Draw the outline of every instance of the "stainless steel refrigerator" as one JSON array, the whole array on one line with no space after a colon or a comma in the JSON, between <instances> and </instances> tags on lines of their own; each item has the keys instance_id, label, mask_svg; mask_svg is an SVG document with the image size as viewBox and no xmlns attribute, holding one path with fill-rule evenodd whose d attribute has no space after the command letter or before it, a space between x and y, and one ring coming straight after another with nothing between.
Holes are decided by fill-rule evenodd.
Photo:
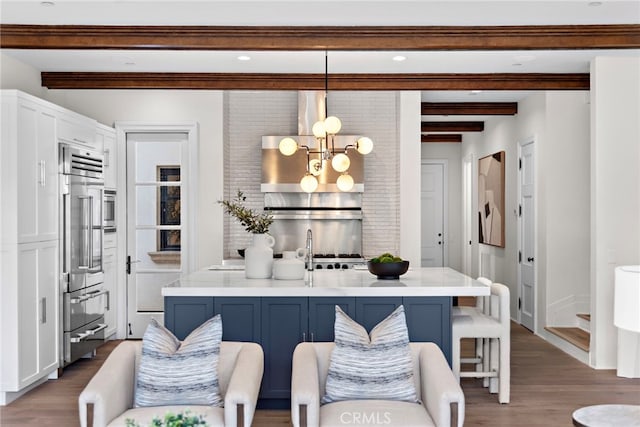
<instances>
[{"instance_id":1,"label":"stainless steel refrigerator","mask_svg":"<svg viewBox=\"0 0 640 427\"><path fill-rule=\"evenodd\" d=\"M65 366L84 356L95 355L95 349L104 342L104 331L108 326L104 320L104 314L109 304L109 292L104 288L103 257L103 202L104 190L102 153L65 144L60 144L59 151L60 202L61 268L62 322L63 340L61 347L61 366Z\"/></svg>"}]
</instances>

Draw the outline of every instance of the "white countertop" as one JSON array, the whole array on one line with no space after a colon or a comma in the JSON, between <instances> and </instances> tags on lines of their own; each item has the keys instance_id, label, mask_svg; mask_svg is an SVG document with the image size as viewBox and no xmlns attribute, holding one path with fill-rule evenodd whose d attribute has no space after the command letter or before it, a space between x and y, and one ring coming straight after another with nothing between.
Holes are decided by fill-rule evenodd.
<instances>
[{"instance_id":1,"label":"white countertop","mask_svg":"<svg viewBox=\"0 0 640 427\"><path fill-rule=\"evenodd\" d=\"M206 269L191 274L174 282L167 287L162 288L162 296L272 296L276 297L293 296L484 296L490 294L490 287L450 268L425 268L411 269L397 280L380 280L366 270L316 270L311 273L307 272L304 280L246 279L244 271Z\"/></svg>"}]
</instances>

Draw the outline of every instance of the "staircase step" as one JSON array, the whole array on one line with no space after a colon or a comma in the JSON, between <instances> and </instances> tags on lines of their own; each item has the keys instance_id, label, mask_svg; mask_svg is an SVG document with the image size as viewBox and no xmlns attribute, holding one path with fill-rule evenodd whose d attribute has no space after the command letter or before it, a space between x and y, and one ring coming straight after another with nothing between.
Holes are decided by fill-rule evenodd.
<instances>
[{"instance_id":1,"label":"staircase step","mask_svg":"<svg viewBox=\"0 0 640 427\"><path fill-rule=\"evenodd\" d=\"M589 353L590 343L590 333L582 329L575 327L545 327L545 331L546 330L555 335L560 337L581 349Z\"/></svg>"},{"instance_id":2,"label":"staircase step","mask_svg":"<svg viewBox=\"0 0 640 427\"><path fill-rule=\"evenodd\" d=\"M591 316L589 315L591 314L580 313L576 316L587 321L590 321Z\"/></svg>"}]
</instances>

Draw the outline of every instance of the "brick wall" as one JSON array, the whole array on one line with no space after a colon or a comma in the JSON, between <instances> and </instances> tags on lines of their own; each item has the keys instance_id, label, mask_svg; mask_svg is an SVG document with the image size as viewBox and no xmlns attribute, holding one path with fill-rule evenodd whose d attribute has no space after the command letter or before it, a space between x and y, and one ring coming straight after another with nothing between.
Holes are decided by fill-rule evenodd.
<instances>
[{"instance_id":1,"label":"brick wall","mask_svg":"<svg viewBox=\"0 0 640 427\"><path fill-rule=\"evenodd\" d=\"M373 92L348 92L337 91L328 93L328 114L338 116L342 122L341 134L360 134L369 136L374 142L374 151L365 157L365 191L363 195L363 254L369 258L386 251L397 253L399 249L399 193L398 144L396 120L396 93L383 91ZM263 196L260 191L261 169L261 136L266 135L297 135L297 91L230 91L225 94L225 137L224 156L225 197L233 197L239 187L247 197L247 206L257 209L263 208ZM224 236L224 258L237 256L236 249L246 247L250 242L250 237L238 223L225 215Z\"/></svg>"}]
</instances>

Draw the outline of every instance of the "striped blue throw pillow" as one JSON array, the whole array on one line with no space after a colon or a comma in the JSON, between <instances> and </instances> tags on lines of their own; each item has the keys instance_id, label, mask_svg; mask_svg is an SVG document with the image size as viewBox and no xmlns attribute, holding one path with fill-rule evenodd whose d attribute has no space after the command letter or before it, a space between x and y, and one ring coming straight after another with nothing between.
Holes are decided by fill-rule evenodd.
<instances>
[{"instance_id":1,"label":"striped blue throw pillow","mask_svg":"<svg viewBox=\"0 0 640 427\"><path fill-rule=\"evenodd\" d=\"M142 355L137 376L134 401L134 407L176 405L198 405L223 406L223 400L219 392L218 373L218 363L222 333L221 315L217 315L196 328L182 343L168 330L153 319L147 328L143 337Z\"/></svg>"},{"instance_id":2,"label":"striped blue throw pillow","mask_svg":"<svg viewBox=\"0 0 640 427\"><path fill-rule=\"evenodd\" d=\"M404 309L401 305L371 330L371 335L367 334L366 330L336 306L335 333L335 346L332 352L326 384L326 393L321 402L327 403L345 400L364 399L377 399L418 402L414 381L413 366Z\"/></svg>"}]
</instances>

